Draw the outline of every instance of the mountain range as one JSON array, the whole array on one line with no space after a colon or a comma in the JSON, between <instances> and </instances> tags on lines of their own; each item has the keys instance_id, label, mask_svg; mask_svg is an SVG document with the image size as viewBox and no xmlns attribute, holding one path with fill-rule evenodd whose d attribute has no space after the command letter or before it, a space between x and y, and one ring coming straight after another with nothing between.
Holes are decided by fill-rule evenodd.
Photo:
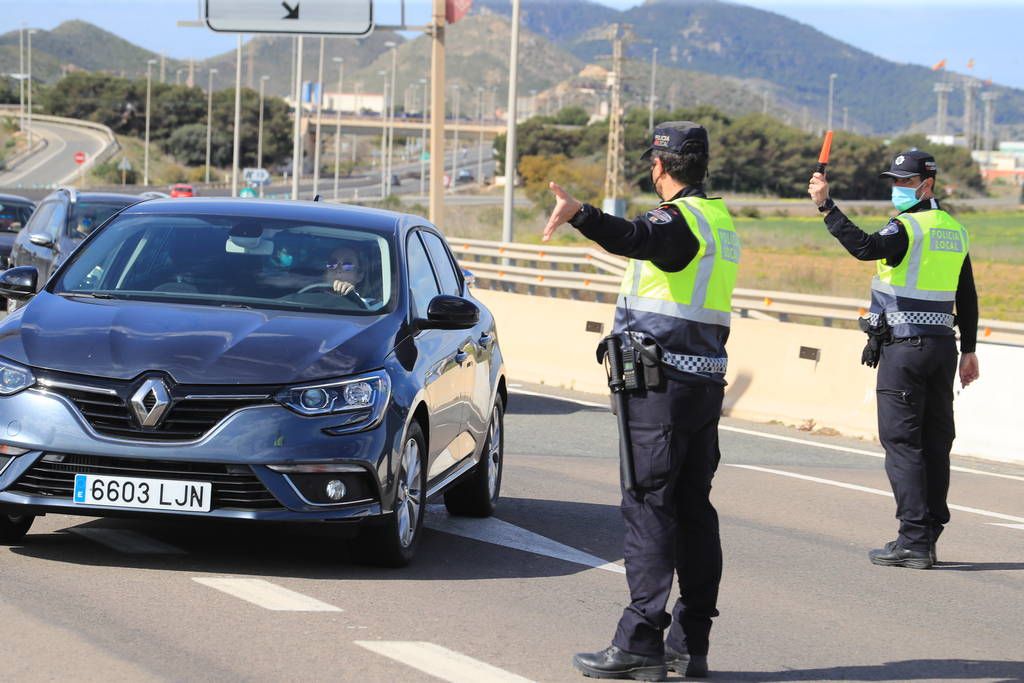
<instances>
[{"instance_id":1,"label":"mountain range","mask_svg":"<svg viewBox=\"0 0 1024 683\"><path fill-rule=\"evenodd\" d=\"M647 106L651 57L657 47L657 98L660 105L712 104L732 114L767 109L789 122L817 128L824 124L830 74L836 74L835 124L838 128L846 107L851 127L861 132L888 133L934 128L935 106L934 84L944 79L957 87L949 99L950 127L959 128L963 109L962 83L968 76L933 71L924 67L891 62L838 41L811 27L765 10L713 0L652 0L623 12L587 0L523 0L520 45L519 92L536 111L551 110L559 105L579 104L595 112L606 98L605 83L611 48L607 38L614 24L626 27L624 100L628 105ZM461 87L462 114L475 114L480 87L500 106L507 88L510 3L506 0L477 0L470 15L447 29L447 71L449 84ZM158 78L160 56L83 21L72 21L33 35L33 77L51 83L69 70L80 69L144 78L148 59L158 60L152 73ZM344 60L346 91L381 92L384 77L378 72L390 70L389 40L397 44L399 103L407 89L417 93L420 79L429 77L429 38L421 35L410 40L392 31L378 30L363 38L326 38L325 43L325 78L327 90L334 90L338 75L336 57ZM243 84L255 87L264 75L268 93L285 96L293 88L294 41L289 36L259 36L246 41L243 51ZM195 84L205 86L209 68L218 69L212 81L216 89L233 85L236 54L232 51L195 63ZM1024 123L1024 91L997 86L983 88L998 93L996 124ZM18 32L0 35L0 73L18 71ZM304 39L303 80L316 80L319 38ZM164 76L170 82L187 79L188 63L166 59Z\"/></svg>"}]
</instances>

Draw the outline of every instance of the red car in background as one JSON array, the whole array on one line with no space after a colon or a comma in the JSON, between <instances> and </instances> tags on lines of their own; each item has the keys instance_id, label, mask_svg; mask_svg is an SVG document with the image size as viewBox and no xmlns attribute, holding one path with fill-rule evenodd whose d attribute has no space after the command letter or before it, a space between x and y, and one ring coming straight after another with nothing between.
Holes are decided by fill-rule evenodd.
<instances>
[{"instance_id":1,"label":"red car in background","mask_svg":"<svg viewBox=\"0 0 1024 683\"><path fill-rule=\"evenodd\" d=\"M170 193L170 197L174 198L185 197L192 197L196 196L193 186L182 183L172 185Z\"/></svg>"}]
</instances>

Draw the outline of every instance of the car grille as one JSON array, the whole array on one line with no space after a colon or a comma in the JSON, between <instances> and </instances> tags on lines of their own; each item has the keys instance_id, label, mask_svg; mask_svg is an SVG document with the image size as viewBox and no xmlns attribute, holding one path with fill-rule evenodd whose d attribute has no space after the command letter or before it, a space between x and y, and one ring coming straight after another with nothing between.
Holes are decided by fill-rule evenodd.
<instances>
[{"instance_id":1,"label":"car grille","mask_svg":"<svg viewBox=\"0 0 1024 683\"><path fill-rule=\"evenodd\" d=\"M42 457L7 490L33 495L72 499L75 475L84 474L212 482L212 504L214 509L241 509L254 510L279 509L283 507L254 474L249 466L240 465L136 459L100 456L47 454Z\"/></svg>"},{"instance_id":2,"label":"car grille","mask_svg":"<svg viewBox=\"0 0 1024 683\"><path fill-rule=\"evenodd\" d=\"M130 406L130 398L138 382L74 378L74 382L51 376L43 376L43 385L48 391L59 394L71 400L96 432L104 435L135 440L160 441L190 441L200 438L233 412L241 408L272 403L266 387L233 388L234 395L224 393L225 387L191 387L178 384L171 389L171 405L159 425L152 428L145 428L139 425ZM152 409L154 399L148 394L144 402L147 409Z\"/></svg>"}]
</instances>

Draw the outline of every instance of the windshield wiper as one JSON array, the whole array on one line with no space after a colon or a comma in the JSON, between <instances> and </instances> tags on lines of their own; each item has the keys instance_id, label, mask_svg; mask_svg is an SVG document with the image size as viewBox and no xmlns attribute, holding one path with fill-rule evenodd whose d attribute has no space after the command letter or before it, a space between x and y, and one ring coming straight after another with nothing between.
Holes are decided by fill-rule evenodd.
<instances>
[{"instance_id":1,"label":"windshield wiper","mask_svg":"<svg viewBox=\"0 0 1024 683\"><path fill-rule=\"evenodd\" d=\"M218 304L220 307L229 308L248 309L252 309L252 306L242 303L226 302Z\"/></svg>"},{"instance_id":2,"label":"windshield wiper","mask_svg":"<svg viewBox=\"0 0 1024 683\"><path fill-rule=\"evenodd\" d=\"M101 292L83 292L67 291L56 293L60 296L104 299L113 299L117 297L109 293Z\"/></svg>"}]
</instances>

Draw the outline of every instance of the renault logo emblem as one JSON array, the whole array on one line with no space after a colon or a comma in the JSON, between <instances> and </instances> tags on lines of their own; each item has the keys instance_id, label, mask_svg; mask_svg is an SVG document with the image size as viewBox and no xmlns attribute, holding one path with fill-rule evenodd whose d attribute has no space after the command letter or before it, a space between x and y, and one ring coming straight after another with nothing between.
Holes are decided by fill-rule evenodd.
<instances>
[{"instance_id":1,"label":"renault logo emblem","mask_svg":"<svg viewBox=\"0 0 1024 683\"><path fill-rule=\"evenodd\" d=\"M137 391L131 397L131 404L132 410L139 424L143 427L156 427L172 402L167 388L161 379L151 378L144 381Z\"/></svg>"}]
</instances>

